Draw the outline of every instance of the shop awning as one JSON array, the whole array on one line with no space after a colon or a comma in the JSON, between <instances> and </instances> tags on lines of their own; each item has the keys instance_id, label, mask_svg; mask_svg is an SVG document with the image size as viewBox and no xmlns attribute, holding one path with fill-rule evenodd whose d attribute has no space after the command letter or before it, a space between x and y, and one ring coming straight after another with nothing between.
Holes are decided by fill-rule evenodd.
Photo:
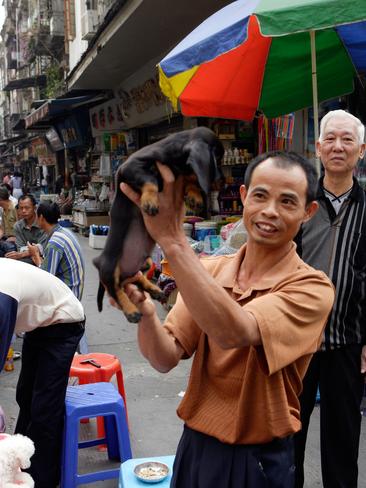
<instances>
[{"instance_id":1,"label":"shop awning","mask_svg":"<svg viewBox=\"0 0 366 488\"><path fill-rule=\"evenodd\" d=\"M80 106L105 99L104 95L95 96L94 94L70 98L61 98L48 100L26 117L25 118L25 128L37 129L45 129L51 125L50 121L55 118L63 115Z\"/></svg>"},{"instance_id":2,"label":"shop awning","mask_svg":"<svg viewBox=\"0 0 366 488\"><path fill-rule=\"evenodd\" d=\"M13 90L33 87L40 86L45 86L46 84L47 79L46 75L40 75L36 76L13 80L9 81L5 87L2 89L5 91L9 91Z\"/></svg>"}]
</instances>

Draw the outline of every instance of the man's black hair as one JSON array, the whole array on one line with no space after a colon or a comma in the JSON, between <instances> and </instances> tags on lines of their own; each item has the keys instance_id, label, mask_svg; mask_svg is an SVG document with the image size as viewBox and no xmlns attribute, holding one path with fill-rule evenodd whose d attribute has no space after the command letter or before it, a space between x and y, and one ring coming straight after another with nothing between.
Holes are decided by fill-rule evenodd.
<instances>
[{"instance_id":1,"label":"man's black hair","mask_svg":"<svg viewBox=\"0 0 366 488\"><path fill-rule=\"evenodd\" d=\"M8 189L5 186L1 185L0 188L0 200L9 200L10 193Z\"/></svg>"},{"instance_id":2,"label":"man's black hair","mask_svg":"<svg viewBox=\"0 0 366 488\"><path fill-rule=\"evenodd\" d=\"M250 162L245 173L245 181L244 181L246 188L249 188L253 172L259 165L270 158L274 160L274 164L279 167L285 169L294 166L298 166L302 168L305 174L307 180L306 203L307 204L316 199L316 195L318 182L318 176L315 167L309 160L295 152L277 151L270 151L259 155Z\"/></svg>"},{"instance_id":3,"label":"man's black hair","mask_svg":"<svg viewBox=\"0 0 366 488\"><path fill-rule=\"evenodd\" d=\"M12 189L11 185L10 185L7 183L2 183L1 186L7 188L7 189L9 192L10 195L12 193Z\"/></svg>"},{"instance_id":4,"label":"man's black hair","mask_svg":"<svg viewBox=\"0 0 366 488\"><path fill-rule=\"evenodd\" d=\"M20 196L18 200L18 202L25 201L23 200L29 199L34 206L36 206L37 203L35 197L31 194L25 194L21 196Z\"/></svg>"},{"instance_id":5,"label":"man's black hair","mask_svg":"<svg viewBox=\"0 0 366 488\"><path fill-rule=\"evenodd\" d=\"M42 215L48 224L56 224L58 221L60 217L60 210L57 204L56 203L46 202L42 202L38 205L37 210L37 214L38 218L41 214Z\"/></svg>"}]
</instances>

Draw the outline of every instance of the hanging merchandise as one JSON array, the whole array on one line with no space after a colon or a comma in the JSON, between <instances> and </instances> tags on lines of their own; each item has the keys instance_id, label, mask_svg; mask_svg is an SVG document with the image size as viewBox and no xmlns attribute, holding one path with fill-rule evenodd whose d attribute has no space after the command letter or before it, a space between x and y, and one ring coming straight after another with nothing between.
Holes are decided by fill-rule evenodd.
<instances>
[{"instance_id":1,"label":"hanging merchandise","mask_svg":"<svg viewBox=\"0 0 366 488\"><path fill-rule=\"evenodd\" d=\"M105 152L110 152L111 150L111 135L108 133L104 133L103 136L103 147Z\"/></svg>"},{"instance_id":2,"label":"hanging merchandise","mask_svg":"<svg viewBox=\"0 0 366 488\"><path fill-rule=\"evenodd\" d=\"M106 153L102 153L100 159L100 163L99 174L100 176L104 176L106 177L111 176L110 165L110 155Z\"/></svg>"},{"instance_id":3,"label":"hanging merchandise","mask_svg":"<svg viewBox=\"0 0 366 488\"><path fill-rule=\"evenodd\" d=\"M273 150L289 150L292 140L294 129L295 114L288 114L271 120L261 115L258 120L258 154Z\"/></svg>"},{"instance_id":4,"label":"hanging merchandise","mask_svg":"<svg viewBox=\"0 0 366 488\"><path fill-rule=\"evenodd\" d=\"M277 146L276 149L283 150L288 150L293 136L295 115L293 114L288 114L274 119L274 130L275 130Z\"/></svg>"},{"instance_id":5,"label":"hanging merchandise","mask_svg":"<svg viewBox=\"0 0 366 488\"><path fill-rule=\"evenodd\" d=\"M111 134L110 137L110 150L112 151L116 151L118 147L118 135L116 134Z\"/></svg>"},{"instance_id":6,"label":"hanging merchandise","mask_svg":"<svg viewBox=\"0 0 366 488\"><path fill-rule=\"evenodd\" d=\"M101 202L107 200L109 196L109 187L107 185L103 184L99 195L99 199Z\"/></svg>"}]
</instances>

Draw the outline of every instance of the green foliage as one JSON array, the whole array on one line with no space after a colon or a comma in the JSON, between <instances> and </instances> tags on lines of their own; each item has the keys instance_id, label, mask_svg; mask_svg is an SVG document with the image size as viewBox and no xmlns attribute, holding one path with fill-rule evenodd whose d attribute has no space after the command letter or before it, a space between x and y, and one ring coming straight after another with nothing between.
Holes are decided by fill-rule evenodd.
<instances>
[{"instance_id":1,"label":"green foliage","mask_svg":"<svg viewBox=\"0 0 366 488\"><path fill-rule=\"evenodd\" d=\"M55 98L61 93L63 86L63 81L62 70L56 63L52 63L46 71L47 82L45 92L47 98Z\"/></svg>"},{"instance_id":2,"label":"green foliage","mask_svg":"<svg viewBox=\"0 0 366 488\"><path fill-rule=\"evenodd\" d=\"M35 56L36 45L34 37L32 36L29 40L25 56L29 63L31 61L35 58Z\"/></svg>"}]
</instances>

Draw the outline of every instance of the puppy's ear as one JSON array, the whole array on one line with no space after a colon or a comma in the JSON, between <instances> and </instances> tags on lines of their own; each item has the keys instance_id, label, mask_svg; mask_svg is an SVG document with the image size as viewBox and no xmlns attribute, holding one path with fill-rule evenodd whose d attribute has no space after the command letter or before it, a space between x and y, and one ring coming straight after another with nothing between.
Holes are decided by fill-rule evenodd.
<instances>
[{"instance_id":1,"label":"puppy's ear","mask_svg":"<svg viewBox=\"0 0 366 488\"><path fill-rule=\"evenodd\" d=\"M207 194L209 193L212 181L216 178L216 161L212 147L202 140L197 139L197 140L190 141L188 149L189 153L187 160L187 164L190 165L197 177L201 189Z\"/></svg>"}]
</instances>

